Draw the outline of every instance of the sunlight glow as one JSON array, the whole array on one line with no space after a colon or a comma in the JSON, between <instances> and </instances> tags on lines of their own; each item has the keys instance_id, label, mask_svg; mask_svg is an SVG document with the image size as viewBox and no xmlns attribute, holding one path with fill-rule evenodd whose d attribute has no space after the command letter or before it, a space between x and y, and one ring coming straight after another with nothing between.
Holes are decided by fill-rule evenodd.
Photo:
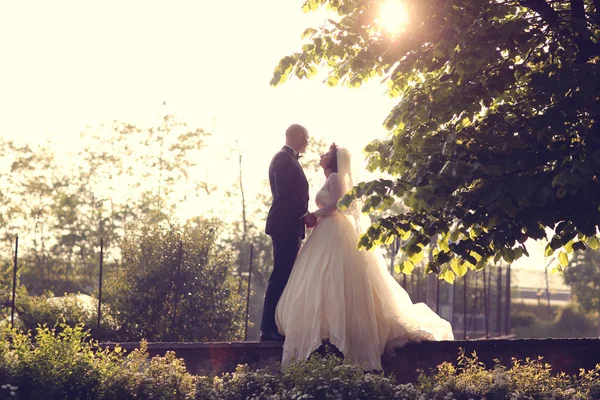
<instances>
[{"instance_id":1,"label":"sunlight glow","mask_svg":"<svg viewBox=\"0 0 600 400\"><path fill-rule=\"evenodd\" d=\"M377 21L382 28L392 34L396 34L401 33L408 22L408 17L404 3L402 0L384 0L381 4L379 10Z\"/></svg>"}]
</instances>

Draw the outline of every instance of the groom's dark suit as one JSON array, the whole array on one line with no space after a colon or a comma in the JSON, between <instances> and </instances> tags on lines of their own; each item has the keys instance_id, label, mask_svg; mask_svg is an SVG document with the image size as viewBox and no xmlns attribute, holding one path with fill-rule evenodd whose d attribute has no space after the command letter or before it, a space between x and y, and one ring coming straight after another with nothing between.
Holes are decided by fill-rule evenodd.
<instances>
[{"instance_id":1,"label":"groom's dark suit","mask_svg":"<svg viewBox=\"0 0 600 400\"><path fill-rule=\"evenodd\" d=\"M305 229L303 217L308 212L309 190L309 185L293 149L285 145L272 159L269 169L269 178L273 201L267 217L266 228L266 233L271 236L273 244L274 267L265 294L263 314L261 325L261 331L277 331L275 320L275 311L277 304L290 276L302 240L305 236Z\"/></svg>"}]
</instances>

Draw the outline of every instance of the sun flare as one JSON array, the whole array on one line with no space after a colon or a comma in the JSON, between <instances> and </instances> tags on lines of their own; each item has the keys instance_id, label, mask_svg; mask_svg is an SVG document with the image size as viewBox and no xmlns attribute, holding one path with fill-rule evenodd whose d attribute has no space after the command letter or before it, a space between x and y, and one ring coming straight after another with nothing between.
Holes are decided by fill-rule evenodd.
<instances>
[{"instance_id":1,"label":"sun flare","mask_svg":"<svg viewBox=\"0 0 600 400\"><path fill-rule=\"evenodd\" d=\"M392 34L397 34L401 32L408 22L408 17L403 0L384 0L380 6L377 20L382 28Z\"/></svg>"}]
</instances>

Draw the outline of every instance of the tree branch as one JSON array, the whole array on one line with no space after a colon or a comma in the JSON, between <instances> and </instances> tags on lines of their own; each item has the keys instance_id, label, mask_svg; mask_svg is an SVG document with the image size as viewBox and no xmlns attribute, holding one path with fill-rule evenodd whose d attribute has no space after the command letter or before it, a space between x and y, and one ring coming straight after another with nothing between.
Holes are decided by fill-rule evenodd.
<instances>
[{"instance_id":1,"label":"tree branch","mask_svg":"<svg viewBox=\"0 0 600 400\"><path fill-rule=\"evenodd\" d=\"M554 28L558 28L559 24L559 16L557 12L544 0L519 0L518 2L523 6L531 9L539 14L542 18L547 23Z\"/></svg>"},{"instance_id":2,"label":"tree branch","mask_svg":"<svg viewBox=\"0 0 600 400\"><path fill-rule=\"evenodd\" d=\"M573 27L576 35L575 40L577 46L579 50L575 62L579 64L583 64L589 60L591 56L598 52L597 46L590 39L591 35L587 27L584 0L570 0L572 18L573 22ZM599 2L599 0L594 1Z\"/></svg>"}]
</instances>

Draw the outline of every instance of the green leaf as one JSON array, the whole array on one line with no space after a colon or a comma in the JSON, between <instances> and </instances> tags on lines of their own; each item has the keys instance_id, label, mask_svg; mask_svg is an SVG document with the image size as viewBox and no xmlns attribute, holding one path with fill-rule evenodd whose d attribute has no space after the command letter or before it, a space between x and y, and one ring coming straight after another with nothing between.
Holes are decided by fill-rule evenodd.
<instances>
[{"instance_id":1,"label":"green leaf","mask_svg":"<svg viewBox=\"0 0 600 400\"><path fill-rule=\"evenodd\" d=\"M591 236L587 241L587 245L593 250L597 250L600 246L600 242L596 236Z\"/></svg>"},{"instance_id":2,"label":"green leaf","mask_svg":"<svg viewBox=\"0 0 600 400\"><path fill-rule=\"evenodd\" d=\"M454 273L460 277L463 277L467 272L468 268L466 264L465 263L461 263L459 258L455 257L452 261L451 264L451 268Z\"/></svg>"},{"instance_id":3,"label":"green leaf","mask_svg":"<svg viewBox=\"0 0 600 400\"><path fill-rule=\"evenodd\" d=\"M565 267L568 265L568 256L566 252L561 251L558 255L558 259L560 264L560 266Z\"/></svg>"},{"instance_id":4,"label":"green leaf","mask_svg":"<svg viewBox=\"0 0 600 400\"><path fill-rule=\"evenodd\" d=\"M438 241L438 248L446 252L450 252L450 248L446 239L444 238L443 238Z\"/></svg>"},{"instance_id":5,"label":"green leaf","mask_svg":"<svg viewBox=\"0 0 600 400\"><path fill-rule=\"evenodd\" d=\"M571 254L573 251L573 240L571 240L564 245L564 250L568 253L566 254Z\"/></svg>"},{"instance_id":6,"label":"green leaf","mask_svg":"<svg viewBox=\"0 0 600 400\"><path fill-rule=\"evenodd\" d=\"M523 253L523 249L520 247L518 247L514 249L514 255L515 253L514 260L516 260L522 257Z\"/></svg>"},{"instance_id":7,"label":"green leaf","mask_svg":"<svg viewBox=\"0 0 600 400\"><path fill-rule=\"evenodd\" d=\"M401 272L407 275L411 275L415 267L415 265L409 260L408 260L403 263L401 268Z\"/></svg>"},{"instance_id":8,"label":"green leaf","mask_svg":"<svg viewBox=\"0 0 600 400\"><path fill-rule=\"evenodd\" d=\"M308 37L312 37L316 32L317 34L317 30L313 28L307 28L302 34L301 38L303 39Z\"/></svg>"},{"instance_id":9,"label":"green leaf","mask_svg":"<svg viewBox=\"0 0 600 400\"><path fill-rule=\"evenodd\" d=\"M549 245L551 244L547 244L545 248L544 256L547 257L549 257L553 255L555 250Z\"/></svg>"},{"instance_id":10,"label":"green leaf","mask_svg":"<svg viewBox=\"0 0 600 400\"><path fill-rule=\"evenodd\" d=\"M502 257L502 253L501 252L497 252L494 257L493 261L495 262L493 263L498 263Z\"/></svg>"},{"instance_id":11,"label":"green leaf","mask_svg":"<svg viewBox=\"0 0 600 400\"><path fill-rule=\"evenodd\" d=\"M413 264L413 265L417 265L418 264L423 260L425 251L419 251L421 252L414 253L409 259Z\"/></svg>"},{"instance_id":12,"label":"green leaf","mask_svg":"<svg viewBox=\"0 0 600 400\"><path fill-rule=\"evenodd\" d=\"M331 87L335 87L338 83L339 80L337 76L333 75L332 75L328 77L326 81L328 86Z\"/></svg>"},{"instance_id":13,"label":"green leaf","mask_svg":"<svg viewBox=\"0 0 600 400\"><path fill-rule=\"evenodd\" d=\"M344 194L340 199L337 204L338 208L342 211L346 210L349 205L353 202L354 198L352 195L348 194Z\"/></svg>"},{"instance_id":14,"label":"green leaf","mask_svg":"<svg viewBox=\"0 0 600 400\"><path fill-rule=\"evenodd\" d=\"M503 248L502 251L502 256L505 261L509 264L510 264L514 261L515 257L515 251L511 248Z\"/></svg>"},{"instance_id":15,"label":"green leaf","mask_svg":"<svg viewBox=\"0 0 600 400\"><path fill-rule=\"evenodd\" d=\"M440 264L444 264L450 261L450 255L446 252L440 252L438 255L437 260Z\"/></svg>"},{"instance_id":16,"label":"green leaf","mask_svg":"<svg viewBox=\"0 0 600 400\"><path fill-rule=\"evenodd\" d=\"M451 271L449 270L442 274L441 274L443 279L450 284L453 284L455 279L455 274Z\"/></svg>"}]
</instances>

